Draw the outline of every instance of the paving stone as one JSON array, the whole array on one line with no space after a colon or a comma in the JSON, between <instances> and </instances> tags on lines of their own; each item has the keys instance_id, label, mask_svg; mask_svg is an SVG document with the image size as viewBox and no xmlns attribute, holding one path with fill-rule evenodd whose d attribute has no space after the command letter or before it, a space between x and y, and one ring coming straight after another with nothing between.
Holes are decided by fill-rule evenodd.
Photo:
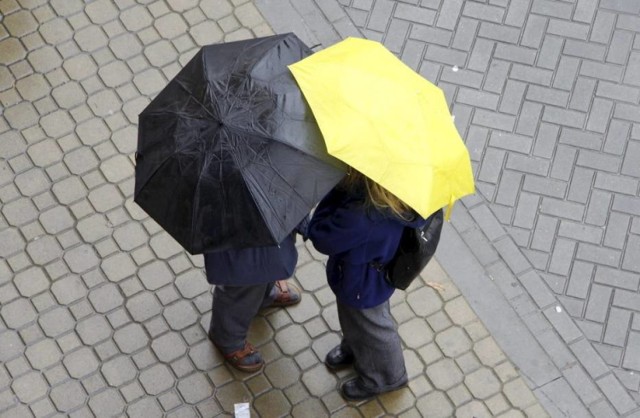
<instances>
[{"instance_id":1,"label":"paving stone","mask_svg":"<svg viewBox=\"0 0 640 418\"><path fill-rule=\"evenodd\" d=\"M164 259L168 259L182 252L183 248L169 235L164 231L152 237L149 242L152 249L158 258Z\"/></svg>"},{"instance_id":2,"label":"paving stone","mask_svg":"<svg viewBox=\"0 0 640 418\"><path fill-rule=\"evenodd\" d=\"M505 384L503 389L504 393L507 397L511 404L519 408L525 408L535 403L535 398L529 389L521 378L512 381Z\"/></svg>"},{"instance_id":3,"label":"paving stone","mask_svg":"<svg viewBox=\"0 0 640 418\"><path fill-rule=\"evenodd\" d=\"M96 311L100 313L104 313L112 310L122 305L124 300L123 296L119 293L118 287L114 284L106 284L90 291L89 296L89 300Z\"/></svg>"},{"instance_id":4,"label":"paving stone","mask_svg":"<svg viewBox=\"0 0 640 418\"><path fill-rule=\"evenodd\" d=\"M321 308L317 302L313 298L309 297L303 297L300 303L296 305L294 309L289 309L288 312L294 322L299 323L304 323L319 315L321 312Z\"/></svg>"},{"instance_id":5,"label":"paving stone","mask_svg":"<svg viewBox=\"0 0 640 418\"><path fill-rule=\"evenodd\" d=\"M11 330L5 330L0 336L0 348L3 348L0 351L0 360L4 363L9 360L17 356L23 352L25 346L23 342L15 331Z\"/></svg>"},{"instance_id":6,"label":"paving stone","mask_svg":"<svg viewBox=\"0 0 640 418\"><path fill-rule=\"evenodd\" d=\"M292 325L278 331L275 336L275 341L284 354L292 355L309 346L310 340L308 335L302 326L296 325Z\"/></svg>"},{"instance_id":7,"label":"paving stone","mask_svg":"<svg viewBox=\"0 0 640 418\"><path fill-rule=\"evenodd\" d=\"M407 298L408 303L416 314L420 316L427 316L440 310L442 306L442 302L435 291L432 289L425 286L410 293Z\"/></svg>"},{"instance_id":8,"label":"paving stone","mask_svg":"<svg viewBox=\"0 0 640 418\"><path fill-rule=\"evenodd\" d=\"M143 322L161 313L162 311L162 307L155 296L149 292L143 292L127 300L126 307L133 319L138 322Z\"/></svg>"},{"instance_id":9,"label":"paving stone","mask_svg":"<svg viewBox=\"0 0 640 418\"><path fill-rule=\"evenodd\" d=\"M162 364L158 364L140 373L139 379L146 392L152 395L156 395L174 386L174 378L168 366Z\"/></svg>"},{"instance_id":10,"label":"paving stone","mask_svg":"<svg viewBox=\"0 0 640 418\"><path fill-rule=\"evenodd\" d=\"M34 107L29 102L23 102L5 109L5 110L3 115L11 127L17 130L26 128L38 120L38 114Z\"/></svg>"},{"instance_id":11,"label":"paving stone","mask_svg":"<svg viewBox=\"0 0 640 418\"><path fill-rule=\"evenodd\" d=\"M472 321L476 318L475 313L471 309L466 301L461 297L459 297L449 301L445 304L444 309L455 325L463 325L467 324Z\"/></svg>"},{"instance_id":12,"label":"paving stone","mask_svg":"<svg viewBox=\"0 0 640 418\"><path fill-rule=\"evenodd\" d=\"M189 357L196 367L198 369L204 371L208 371L222 364L224 360L221 354L213 346L209 340L205 340L189 349Z\"/></svg>"},{"instance_id":13,"label":"paving stone","mask_svg":"<svg viewBox=\"0 0 640 418\"><path fill-rule=\"evenodd\" d=\"M8 303L3 303L3 305L0 309L0 315L7 326L11 328L16 329L32 321L36 318L36 313L31 303L25 298L20 298Z\"/></svg>"},{"instance_id":14,"label":"paving stone","mask_svg":"<svg viewBox=\"0 0 640 418\"><path fill-rule=\"evenodd\" d=\"M286 415L289 411L291 407L281 390L272 390L264 394L257 397L253 404L254 408L264 414L273 414L273 416L277 416Z\"/></svg>"},{"instance_id":15,"label":"paving stone","mask_svg":"<svg viewBox=\"0 0 640 418\"><path fill-rule=\"evenodd\" d=\"M186 22L182 18L180 14L174 13L169 13L155 20L154 26L160 35L161 36L166 39L172 39L182 34L186 31L187 27Z\"/></svg>"},{"instance_id":16,"label":"paving stone","mask_svg":"<svg viewBox=\"0 0 640 418\"><path fill-rule=\"evenodd\" d=\"M31 102L34 102L47 96L50 92L50 87L43 75L39 74L32 74L15 82L15 87L22 98Z\"/></svg>"},{"instance_id":17,"label":"paving stone","mask_svg":"<svg viewBox=\"0 0 640 418\"><path fill-rule=\"evenodd\" d=\"M456 357L471 349L472 343L462 328L452 327L436 335L435 340L445 356L452 357Z\"/></svg>"},{"instance_id":18,"label":"paving stone","mask_svg":"<svg viewBox=\"0 0 640 418\"><path fill-rule=\"evenodd\" d=\"M96 416L115 416L120 415L126 406L122 397L116 389L108 389L92 396L88 402L88 405Z\"/></svg>"},{"instance_id":19,"label":"paving stone","mask_svg":"<svg viewBox=\"0 0 640 418\"><path fill-rule=\"evenodd\" d=\"M225 411L234 411L234 404L239 403L243 403L246 399L250 399L251 396L246 387L239 382L235 381L216 390L214 395Z\"/></svg>"},{"instance_id":20,"label":"paving stone","mask_svg":"<svg viewBox=\"0 0 640 418\"><path fill-rule=\"evenodd\" d=\"M490 418L492 415L483 403L476 400L473 401L464 405L460 407L455 411L458 416L470 416L480 418Z\"/></svg>"},{"instance_id":21,"label":"paving stone","mask_svg":"<svg viewBox=\"0 0 640 418\"><path fill-rule=\"evenodd\" d=\"M426 374L432 382L435 387L441 390L447 390L460 383L463 381L463 376L460 370L453 360L446 358L427 366Z\"/></svg>"},{"instance_id":22,"label":"paving stone","mask_svg":"<svg viewBox=\"0 0 640 418\"><path fill-rule=\"evenodd\" d=\"M144 50L144 54L152 65L156 67L162 67L174 61L177 57L177 52L170 42L165 40L161 40L149 46Z\"/></svg>"},{"instance_id":23,"label":"paving stone","mask_svg":"<svg viewBox=\"0 0 640 418\"><path fill-rule=\"evenodd\" d=\"M267 377L274 387L283 389L298 381L298 377L300 372L296 365L292 360L286 358L282 358L266 366L264 372Z\"/></svg>"},{"instance_id":24,"label":"paving stone","mask_svg":"<svg viewBox=\"0 0 640 418\"><path fill-rule=\"evenodd\" d=\"M443 392L437 391L433 391L417 401L416 405L420 411L430 411L429 414L435 418L447 418L452 416L454 412L453 406L447 396Z\"/></svg>"},{"instance_id":25,"label":"paving stone","mask_svg":"<svg viewBox=\"0 0 640 418\"><path fill-rule=\"evenodd\" d=\"M3 162L0 162L0 185L3 185L8 183L13 180L13 171L5 161L1 161Z\"/></svg>"},{"instance_id":26,"label":"paving stone","mask_svg":"<svg viewBox=\"0 0 640 418\"><path fill-rule=\"evenodd\" d=\"M86 173L98 167L98 160L94 153L90 147L80 147L66 154L64 158L65 164L71 173L79 175Z\"/></svg>"},{"instance_id":27,"label":"paving stone","mask_svg":"<svg viewBox=\"0 0 640 418\"><path fill-rule=\"evenodd\" d=\"M64 259L72 272L77 273L82 273L95 267L99 264L100 260L97 254L91 245L86 245L86 244L74 248L66 252L64 256Z\"/></svg>"},{"instance_id":28,"label":"paving stone","mask_svg":"<svg viewBox=\"0 0 640 418\"><path fill-rule=\"evenodd\" d=\"M100 168L105 177L109 182L116 183L121 181L131 176L134 172L134 168L129 158L123 155L117 155L106 160L101 163Z\"/></svg>"},{"instance_id":29,"label":"paving stone","mask_svg":"<svg viewBox=\"0 0 640 418\"><path fill-rule=\"evenodd\" d=\"M302 375L301 379L311 395L320 397L335 389L337 382L334 375L330 373L324 365L319 365L309 370L305 371Z\"/></svg>"},{"instance_id":30,"label":"paving stone","mask_svg":"<svg viewBox=\"0 0 640 418\"><path fill-rule=\"evenodd\" d=\"M187 348L183 340L178 333L170 332L153 340L151 344L152 349L160 361L165 362L170 362L175 360L184 355L187 350Z\"/></svg>"},{"instance_id":31,"label":"paving stone","mask_svg":"<svg viewBox=\"0 0 640 418\"><path fill-rule=\"evenodd\" d=\"M142 398L131 404L129 404L126 411L128 416L132 418L134 417L139 418L162 416L162 412L157 402L154 398Z\"/></svg>"},{"instance_id":32,"label":"paving stone","mask_svg":"<svg viewBox=\"0 0 640 418\"><path fill-rule=\"evenodd\" d=\"M114 387L118 387L134 379L137 373L137 369L129 357L121 355L103 363L101 370L103 375L109 384Z\"/></svg>"},{"instance_id":33,"label":"paving stone","mask_svg":"<svg viewBox=\"0 0 640 418\"><path fill-rule=\"evenodd\" d=\"M42 170L35 168L23 173L16 175L15 180L15 184L23 195L28 196L33 196L44 191L51 186L47 177Z\"/></svg>"},{"instance_id":34,"label":"paving stone","mask_svg":"<svg viewBox=\"0 0 640 418\"><path fill-rule=\"evenodd\" d=\"M65 356L63 362L70 376L74 378L82 378L94 372L100 366L97 358L91 349L87 347L84 347Z\"/></svg>"},{"instance_id":35,"label":"paving stone","mask_svg":"<svg viewBox=\"0 0 640 418\"><path fill-rule=\"evenodd\" d=\"M77 381L72 380L52 388L49 396L59 411L68 412L84 403L86 399L86 393L82 387Z\"/></svg>"},{"instance_id":36,"label":"paving stone","mask_svg":"<svg viewBox=\"0 0 640 418\"><path fill-rule=\"evenodd\" d=\"M87 189L78 177L69 177L56 183L52 186L52 190L58 201L62 204L70 204L86 196Z\"/></svg>"},{"instance_id":37,"label":"paving stone","mask_svg":"<svg viewBox=\"0 0 640 418\"><path fill-rule=\"evenodd\" d=\"M20 401L27 404L31 403L37 399L42 397L47 394L48 386L46 382L40 374L36 372L30 372L15 379L11 387L13 391Z\"/></svg>"},{"instance_id":38,"label":"paving stone","mask_svg":"<svg viewBox=\"0 0 640 418\"><path fill-rule=\"evenodd\" d=\"M326 278L325 269L319 263L310 263L296 269L295 275L303 290L312 292L322 287L326 284Z\"/></svg>"},{"instance_id":39,"label":"paving stone","mask_svg":"<svg viewBox=\"0 0 640 418\"><path fill-rule=\"evenodd\" d=\"M4 228L0 233L0 257L6 257L14 253L23 248L24 244L24 240L20 234L17 229L11 228Z\"/></svg>"},{"instance_id":40,"label":"paving stone","mask_svg":"<svg viewBox=\"0 0 640 418\"><path fill-rule=\"evenodd\" d=\"M182 297L190 299L209 291L211 287L206 280L201 270L190 270L176 277L175 284Z\"/></svg>"},{"instance_id":41,"label":"paving stone","mask_svg":"<svg viewBox=\"0 0 640 418\"><path fill-rule=\"evenodd\" d=\"M93 243L100 239L110 235L112 231L112 229L107 219L102 214L93 214L77 222L76 228L82 237L84 241ZM104 267L105 262L103 262Z\"/></svg>"},{"instance_id":42,"label":"paving stone","mask_svg":"<svg viewBox=\"0 0 640 418\"><path fill-rule=\"evenodd\" d=\"M494 375L490 369L485 368L481 368L469 374L465 378L465 384L476 399L486 399L498 393L501 389L501 384L498 378Z\"/></svg>"},{"instance_id":43,"label":"paving stone","mask_svg":"<svg viewBox=\"0 0 640 418\"><path fill-rule=\"evenodd\" d=\"M129 223L115 229L113 236L116 242L121 249L125 251L128 251L147 242L148 236L144 229L138 223ZM150 275L160 274L160 277L166 279L166 274L161 274L158 269L169 271L165 264L160 262L156 262L142 268L140 273L142 281L146 281L142 278L143 272L149 270L155 270L152 272L150 271ZM151 284L156 280L150 277L147 281ZM149 289L154 290L162 285L155 287ZM169 282L167 281L162 283L165 284ZM114 202L116 201L114 196Z\"/></svg>"},{"instance_id":44,"label":"paving stone","mask_svg":"<svg viewBox=\"0 0 640 418\"><path fill-rule=\"evenodd\" d=\"M75 221L68 209L63 206L57 206L41 213L39 218L40 222L46 231L48 233L54 235L74 226Z\"/></svg>"},{"instance_id":45,"label":"paving stone","mask_svg":"<svg viewBox=\"0 0 640 418\"><path fill-rule=\"evenodd\" d=\"M406 322L399 326L398 331L402 339L409 348L418 348L432 341L433 337L433 332L424 320L419 318L414 318L407 322Z\"/></svg>"},{"instance_id":46,"label":"paving stone","mask_svg":"<svg viewBox=\"0 0 640 418\"><path fill-rule=\"evenodd\" d=\"M22 296L27 297L31 297L49 288L50 283L41 267L33 266L15 275L13 282L16 287Z\"/></svg>"},{"instance_id":47,"label":"paving stone","mask_svg":"<svg viewBox=\"0 0 640 418\"><path fill-rule=\"evenodd\" d=\"M180 380L177 385L178 390L185 400L186 402L194 404L205 399L213 394L214 388L209 380L203 374L193 374Z\"/></svg>"},{"instance_id":48,"label":"paving stone","mask_svg":"<svg viewBox=\"0 0 640 418\"><path fill-rule=\"evenodd\" d=\"M148 338L142 327L138 324L129 324L115 331L113 338L115 342L122 352L127 354L132 353L145 346L148 342Z\"/></svg>"},{"instance_id":49,"label":"paving stone","mask_svg":"<svg viewBox=\"0 0 640 418\"><path fill-rule=\"evenodd\" d=\"M163 315L171 328L175 330L181 330L197 322L198 321L198 317L197 313L190 302L182 300L172 305L168 306L164 309Z\"/></svg>"},{"instance_id":50,"label":"paving stone","mask_svg":"<svg viewBox=\"0 0 640 418\"><path fill-rule=\"evenodd\" d=\"M33 368L37 370L43 370L50 366L59 362L62 357L62 354L54 340L48 339L44 339L26 348L25 355Z\"/></svg>"},{"instance_id":51,"label":"paving stone","mask_svg":"<svg viewBox=\"0 0 640 418\"><path fill-rule=\"evenodd\" d=\"M640 361L638 361L640 353L640 333L636 332L630 332L629 335L629 339L622 364L624 368L631 369L636 371L640 371Z\"/></svg>"},{"instance_id":52,"label":"paving stone","mask_svg":"<svg viewBox=\"0 0 640 418\"><path fill-rule=\"evenodd\" d=\"M77 276L68 276L59 280L58 280L50 287L58 302L64 305L67 305L86 296L87 291L81 279Z\"/></svg>"},{"instance_id":53,"label":"paving stone","mask_svg":"<svg viewBox=\"0 0 640 418\"><path fill-rule=\"evenodd\" d=\"M95 344L106 339L112 334L112 329L107 321L102 316L94 315L81 321L80 321L76 327L76 331L84 344L91 346L97 345Z\"/></svg>"},{"instance_id":54,"label":"paving stone","mask_svg":"<svg viewBox=\"0 0 640 418\"><path fill-rule=\"evenodd\" d=\"M481 363L473 352L468 352L463 354L455 359L456 363L460 368L465 375L471 372L476 370L481 367Z\"/></svg>"},{"instance_id":55,"label":"paving stone","mask_svg":"<svg viewBox=\"0 0 640 418\"><path fill-rule=\"evenodd\" d=\"M504 354L500 348L492 337L489 337L475 343L474 347L474 351L482 363L487 366L493 367L505 360Z\"/></svg>"}]
</instances>

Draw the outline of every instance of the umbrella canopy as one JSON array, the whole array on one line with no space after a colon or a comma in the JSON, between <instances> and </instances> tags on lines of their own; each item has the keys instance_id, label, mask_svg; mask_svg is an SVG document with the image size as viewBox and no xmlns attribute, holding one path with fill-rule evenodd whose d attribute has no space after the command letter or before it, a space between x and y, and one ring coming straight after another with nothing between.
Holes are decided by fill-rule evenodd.
<instances>
[{"instance_id":1,"label":"umbrella canopy","mask_svg":"<svg viewBox=\"0 0 640 418\"><path fill-rule=\"evenodd\" d=\"M325 139L329 153L353 167L394 194L425 218L445 205L451 208L456 199L474 192L473 176L468 152L456 129L443 92L403 63L378 42L355 38L348 38L289 67L311 107Z\"/></svg>"},{"instance_id":2,"label":"umbrella canopy","mask_svg":"<svg viewBox=\"0 0 640 418\"><path fill-rule=\"evenodd\" d=\"M134 200L140 206L187 250L193 254L224 249L273 245L282 241L322 198L344 175L344 165L328 154L316 122L287 66L311 54L311 50L292 33L203 47L140 114L136 163Z\"/></svg>"}]
</instances>

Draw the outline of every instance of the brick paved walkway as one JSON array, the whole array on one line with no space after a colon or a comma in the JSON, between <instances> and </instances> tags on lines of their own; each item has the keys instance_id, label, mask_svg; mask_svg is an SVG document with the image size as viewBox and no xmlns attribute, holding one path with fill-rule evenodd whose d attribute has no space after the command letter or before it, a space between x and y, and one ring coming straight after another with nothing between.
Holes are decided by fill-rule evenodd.
<instances>
[{"instance_id":1,"label":"brick paved walkway","mask_svg":"<svg viewBox=\"0 0 640 418\"><path fill-rule=\"evenodd\" d=\"M259 346L268 363L263 373L245 376L226 366L204 335L212 293L203 276L201 257L190 257L132 202L137 114L195 52L200 45L273 33L252 2L217 0L0 0L0 268L0 417L96 416L172 417L232 415L234 403L249 402L255 416L426 416L433 417L548 416L530 389L439 264L431 264L423 276L444 286L442 293L420 283L393 296L393 314L398 319L411 381L407 388L362 404L344 403L335 388L349 373L330 374L322 364L323 355L339 340L334 299L323 278L322 258L309 247L300 246L300 261L295 279L305 291L303 303L290 309L266 311L253 325L250 340Z\"/></svg>"},{"instance_id":2,"label":"brick paved walkway","mask_svg":"<svg viewBox=\"0 0 640 418\"><path fill-rule=\"evenodd\" d=\"M317 0L300 3L286 0L255 1L277 29L308 27L306 35L326 45L350 34L382 41L408 64L442 87L450 100L459 130L464 133L474 163L479 195L465 200L466 208L458 206L452 224L458 234L446 243L458 253L440 253L440 260L503 348L530 380L531 386L553 416L637 416L640 399L640 263L640 28L640 2L605 0L363 0ZM293 8L300 18L283 20L269 10ZM460 252L471 252L474 259L460 266ZM523 337L517 331L525 327L535 338ZM505 332L505 314L510 314L511 329Z\"/></svg>"}]
</instances>

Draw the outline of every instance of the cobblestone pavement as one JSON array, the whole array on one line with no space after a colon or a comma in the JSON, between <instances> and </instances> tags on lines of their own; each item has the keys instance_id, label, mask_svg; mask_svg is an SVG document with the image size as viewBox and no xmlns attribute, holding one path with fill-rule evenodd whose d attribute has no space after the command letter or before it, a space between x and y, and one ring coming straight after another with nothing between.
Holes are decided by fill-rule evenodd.
<instances>
[{"instance_id":1,"label":"cobblestone pavement","mask_svg":"<svg viewBox=\"0 0 640 418\"><path fill-rule=\"evenodd\" d=\"M393 296L392 311L399 324L411 380L407 388L362 404L344 403L335 388L351 372L329 373L321 362L325 354L339 339L334 299L324 280L322 257L309 246L299 244L300 260L295 279L305 291L302 304L285 310L266 310L252 325L250 340L259 347L268 363L263 372L247 376L227 367L205 337L212 292L202 273L202 258L189 256L132 202L137 115L201 45L272 34L253 2L217 0L0 0L0 260L0 416L143 417L232 416L235 403L250 402L254 416L316 416L543 417L548 416L523 379L437 261L426 269L423 282ZM445 286L439 292L423 283L427 279Z\"/></svg>"},{"instance_id":2,"label":"cobblestone pavement","mask_svg":"<svg viewBox=\"0 0 640 418\"><path fill-rule=\"evenodd\" d=\"M473 269L458 266L460 258L441 252L440 261L501 345L528 378L535 392L554 416L638 416L640 390L640 162L640 2L609 0L317 0L300 3L283 0L256 0L262 11L280 31L292 24L269 12L276 4L281 11L291 6L305 23L308 36L327 44L350 34L382 41L408 64L444 88L473 159L479 194L457 209L452 224L459 236L447 243L474 254ZM499 312L514 314L510 323L520 325L504 332L505 320L486 300L506 301ZM536 353L519 354L537 345Z\"/></svg>"}]
</instances>

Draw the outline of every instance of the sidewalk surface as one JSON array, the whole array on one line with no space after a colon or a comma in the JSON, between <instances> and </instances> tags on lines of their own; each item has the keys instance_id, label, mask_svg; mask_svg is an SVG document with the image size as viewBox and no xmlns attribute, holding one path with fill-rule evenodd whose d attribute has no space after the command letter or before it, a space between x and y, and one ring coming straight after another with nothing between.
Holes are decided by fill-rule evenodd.
<instances>
[{"instance_id":1,"label":"sidewalk surface","mask_svg":"<svg viewBox=\"0 0 640 418\"><path fill-rule=\"evenodd\" d=\"M233 416L234 404L250 403L252 416L341 417L401 416L406 417L640 417L640 2L628 0L85 0L0 0L0 373L0 418L64 416L194 417ZM305 290L300 306L263 312L252 327L250 338L268 362L263 372L247 376L227 366L206 338L212 292L204 277L201 257L188 255L132 202L137 115L202 45L292 31L319 49L351 35L379 40L417 71L444 89L472 157L479 192L458 204L444 234L436 259L423 273L423 280L392 298L392 312L399 324L410 380L408 387L364 403L346 403L336 390L351 372L330 373L322 364L325 353L340 340L334 297L324 281L323 258L310 245L299 243L300 259L294 280ZM445 290L435 290L426 282L440 283Z\"/></svg>"}]
</instances>

